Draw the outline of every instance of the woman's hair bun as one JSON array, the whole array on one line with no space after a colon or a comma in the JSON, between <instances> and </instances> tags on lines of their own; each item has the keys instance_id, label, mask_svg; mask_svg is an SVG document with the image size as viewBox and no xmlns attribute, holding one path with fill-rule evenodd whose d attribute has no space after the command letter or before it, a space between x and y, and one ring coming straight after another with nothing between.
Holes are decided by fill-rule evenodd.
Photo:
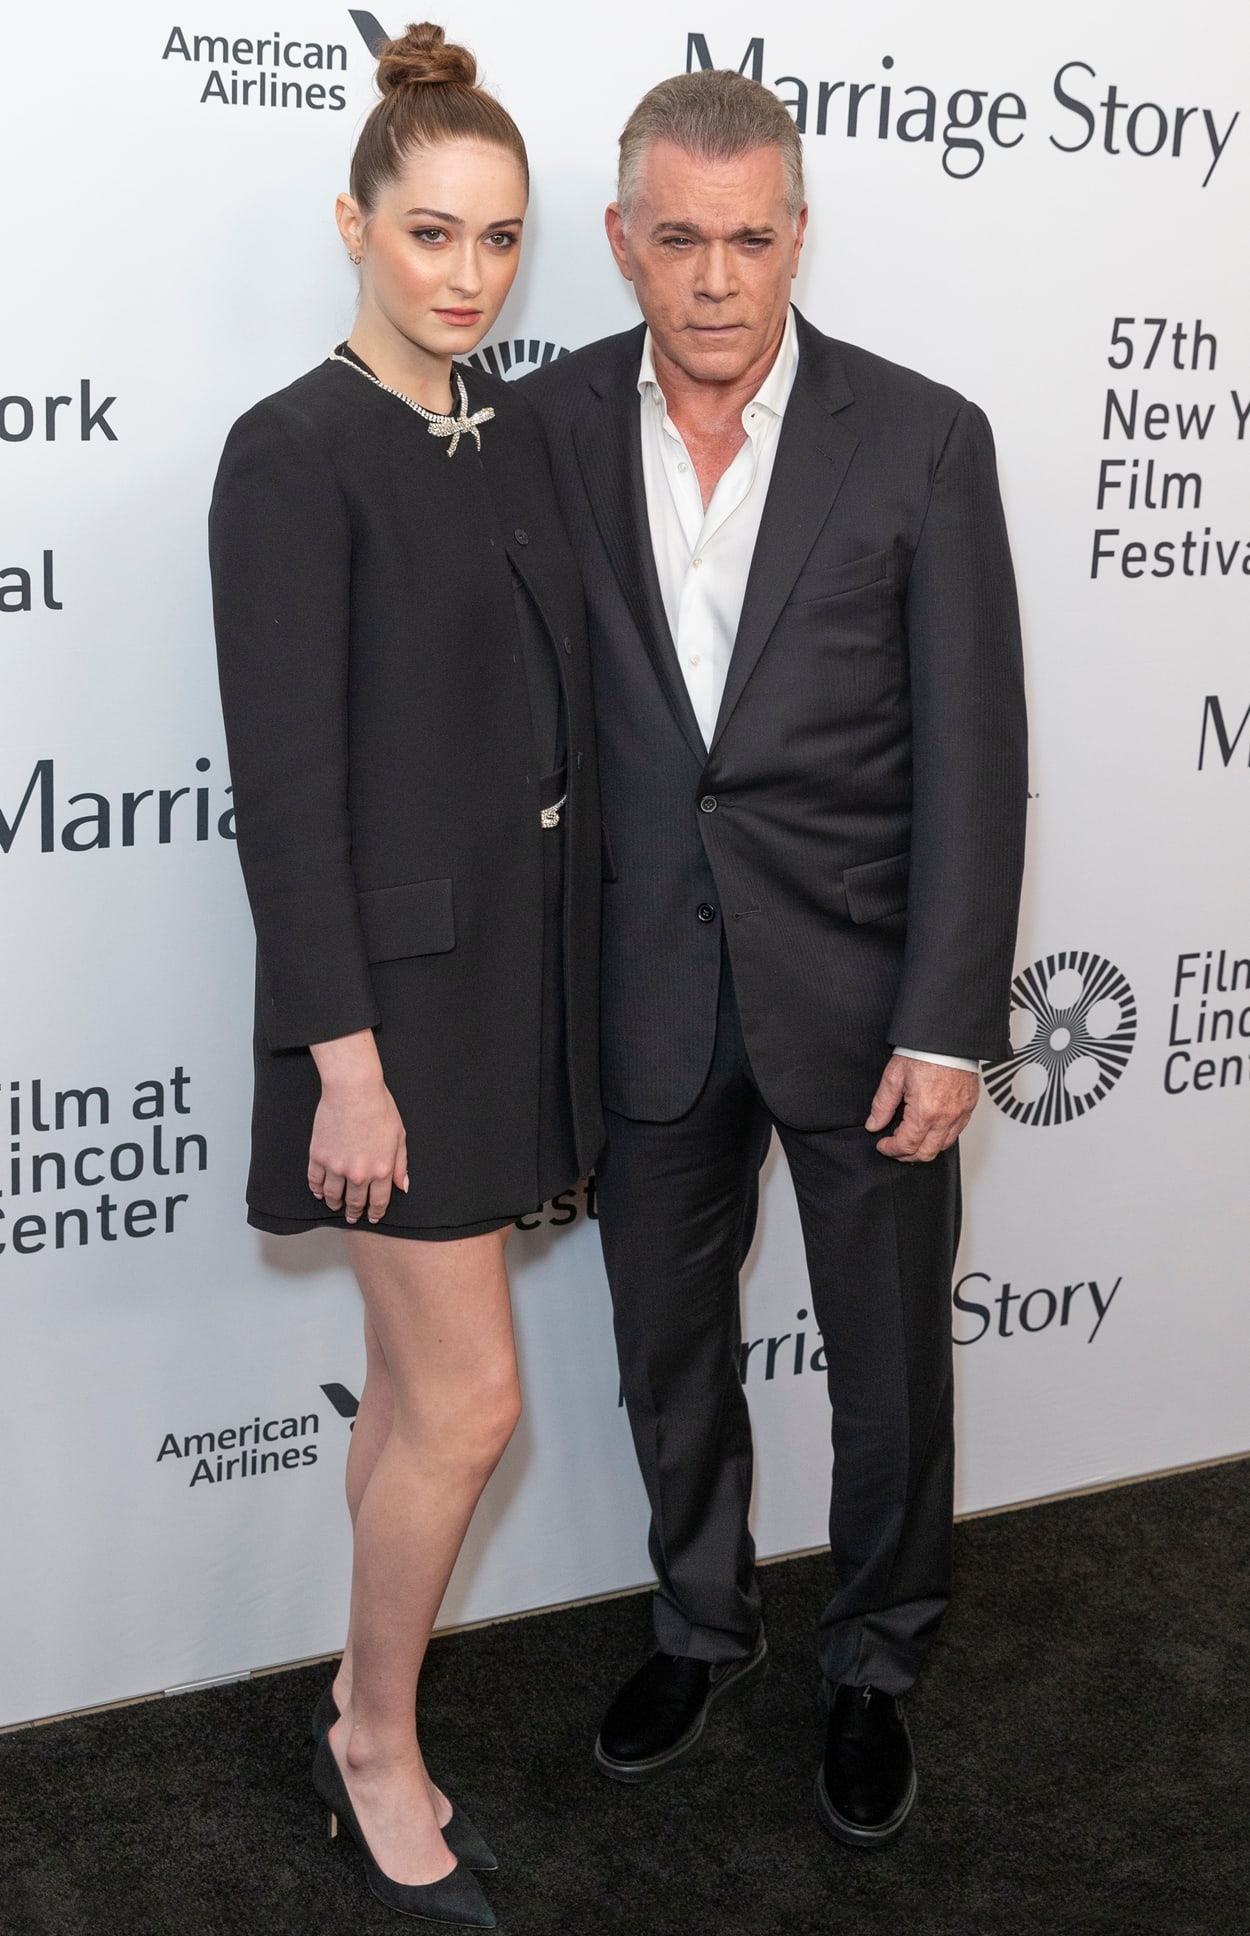
<instances>
[{"instance_id":1,"label":"woman's hair bun","mask_svg":"<svg viewBox=\"0 0 1250 1936\"><path fill-rule=\"evenodd\" d=\"M384 43L378 54L377 86L384 95L404 86L449 84L473 87L477 80L476 58L466 48L446 42L443 27L426 22L409 26L402 36Z\"/></svg>"}]
</instances>

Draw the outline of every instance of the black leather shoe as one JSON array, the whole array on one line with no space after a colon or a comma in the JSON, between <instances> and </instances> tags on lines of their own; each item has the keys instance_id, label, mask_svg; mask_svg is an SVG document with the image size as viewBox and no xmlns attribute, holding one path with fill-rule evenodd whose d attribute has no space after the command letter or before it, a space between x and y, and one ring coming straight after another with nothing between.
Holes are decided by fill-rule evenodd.
<instances>
[{"instance_id":1,"label":"black leather shoe","mask_svg":"<svg viewBox=\"0 0 1250 1936\"><path fill-rule=\"evenodd\" d=\"M917 1787L911 1741L899 1700L871 1686L859 1687L842 1684L831 1690L824 1758L816 1780L816 1808L823 1826L839 1841L858 1847L881 1847L899 1834L914 1804Z\"/></svg>"},{"instance_id":2,"label":"black leather shoe","mask_svg":"<svg viewBox=\"0 0 1250 1936\"><path fill-rule=\"evenodd\" d=\"M715 1663L657 1653L622 1687L606 1713L595 1747L595 1759L602 1773L622 1782L640 1782L681 1762L693 1752L703 1734L710 1708L728 1693L741 1691L760 1678L767 1666L767 1644L762 1629L752 1653L746 1657Z\"/></svg>"}]
</instances>

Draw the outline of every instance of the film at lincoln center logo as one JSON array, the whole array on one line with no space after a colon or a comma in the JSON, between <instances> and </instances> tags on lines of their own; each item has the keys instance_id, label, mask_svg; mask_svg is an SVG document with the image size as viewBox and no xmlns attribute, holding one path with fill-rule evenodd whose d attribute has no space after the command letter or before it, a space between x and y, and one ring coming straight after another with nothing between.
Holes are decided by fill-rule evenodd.
<instances>
[{"instance_id":1,"label":"film at lincoln center logo","mask_svg":"<svg viewBox=\"0 0 1250 1936\"><path fill-rule=\"evenodd\" d=\"M548 341L517 338L483 346L461 359L497 378L511 380L568 355L568 350Z\"/></svg>"},{"instance_id":2,"label":"film at lincoln center logo","mask_svg":"<svg viewBox=\"0 0 1250 1936\"><path fill-rule=\"evenodd\" d=\"M1068 951L1047 956L1021 971L1012 983L1010 1028L1013 1054L1002 1062L984 1065L983 1076L991 1098L1010 1118L1026 1125L1051 1126L1083 1116L1109 1093L1125 1069L1136 1037L1137 1013L1133 992L1124 974L1107 959L1087 951Z\"/></svg>"}]
</instances>

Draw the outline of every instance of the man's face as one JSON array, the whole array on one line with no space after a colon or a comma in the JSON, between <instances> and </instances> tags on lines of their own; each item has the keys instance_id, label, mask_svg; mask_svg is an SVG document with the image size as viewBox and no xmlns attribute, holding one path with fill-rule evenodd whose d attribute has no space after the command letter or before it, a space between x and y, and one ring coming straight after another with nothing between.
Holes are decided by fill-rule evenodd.
<instances>
[{"instance_id":1,"label":"man's face","mask_svg":"<svg viewBox=\"0 0 1250 1936\"><path fill-rule=\"evenodd\" d=\"M703 160L666 141L654 141L644 153L636 202L626 223L616 203L607 210L607 232L618 266L633 285L659 354L694 381L733 385L774 354L784 327L792 279L796 275L807 215L805 206L794 220L787 206L785 173L780 148L766 145L729 160Z\"/></svg>"}]
</instances>

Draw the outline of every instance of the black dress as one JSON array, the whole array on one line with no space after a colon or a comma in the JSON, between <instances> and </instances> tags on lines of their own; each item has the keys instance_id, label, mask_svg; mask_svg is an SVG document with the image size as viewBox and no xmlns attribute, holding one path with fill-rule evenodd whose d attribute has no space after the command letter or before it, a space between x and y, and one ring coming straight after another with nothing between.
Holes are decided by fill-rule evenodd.
<instances>
[{"instance_id":1,"label":"black dress","mask_svg":"<svg viewBox=\"0 0 1250 1936\"><path fill-rule=\"evenodd\" d=\"M224 451L210 521L215 621L240 850L258 935L256 1074L248 1221L281 1234L341 1221L307 1190L308 1143L321 1085L307 1045L370 1026L408 1136L410 1192L395 1192L378 1232L430 1239L498 1228L567 1186L592 1165L602 1137L597 1080L597 946L601 853L581 590L555 507L540 433L517 393L469 369L469 413L496 412L450 449L406 403L332 360L241 418ZM541 810L566 794L557 827L544 827Z\"/></svg>"}]
</instances>

